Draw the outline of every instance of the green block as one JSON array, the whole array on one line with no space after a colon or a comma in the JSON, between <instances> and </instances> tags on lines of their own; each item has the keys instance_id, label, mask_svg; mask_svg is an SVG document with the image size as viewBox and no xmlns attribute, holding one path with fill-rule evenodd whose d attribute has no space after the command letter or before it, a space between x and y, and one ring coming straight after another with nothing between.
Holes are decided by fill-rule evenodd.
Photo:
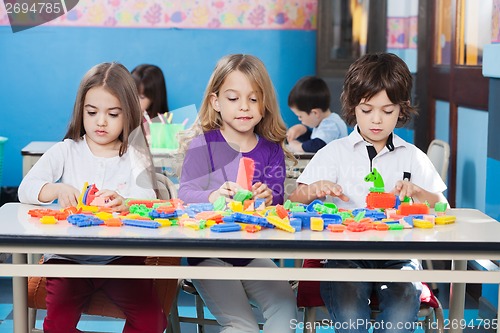
<instances>
[{"instance_id":1,"label":"green block","mask_svg":"<svg viewBox=\"0 0 500 333\"><path fill-rule=\"evenodd\" d=\"M246 200L251 199L253 194L252 193L251 191L245 190L240 190L234 195L233 200L238 201L242 203Z\"/></svg>"}]
</instances>

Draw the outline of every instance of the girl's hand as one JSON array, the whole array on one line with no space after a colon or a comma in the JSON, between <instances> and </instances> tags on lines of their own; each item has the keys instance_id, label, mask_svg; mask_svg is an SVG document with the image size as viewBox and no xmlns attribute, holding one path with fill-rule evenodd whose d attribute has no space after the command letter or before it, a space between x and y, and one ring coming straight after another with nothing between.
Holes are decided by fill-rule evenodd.
<instances>
[{"instance_id":1,"label":"girl's hand","mask_svg":"<svg viewBox=\"0 0 500 333\"><path fill-rule=\"evenodd\" d=\"M419 197L419 195L422 191L422 189L418 186L410 182L409 180L405 179L406 180L401 180L396 182L394 189L392 191L395 195L399 195L399 200L403 201L405 197Z\"/></svg>"},{"instance_id":2,"label":"girl's hand","mask_svg":"<svg viewBox=\"0 0 500 333\"><path fill-rule=\"evenodd\" d=\"M66 208L72 206L78 206L78 199L80 195L80 191L70 185L58 183L50 185L54 185L57 192L57 199L59 204L62 208ZM43 187L46 188L49 184Z\"/></svg>"},{"instance_id":3,"label":"girl's hand","mask_svg":"<svg viewBox=\"0 0 500 333\"><path fill-rule=\"evenodd\" d=\"M273 194L272 190L265 184L261 182L256 182L256 183L252 185L252 191L254 198L258 198L265 199L265 205L268 206L272 204Z\"/></svg>"},{"instance_id":4,"label":"girl's hand","mask_svg":"<svg viewBox=\"0 0 500 333\"><path fill-rule=\"evenodd\" d=\"M322 198L329 195L333 197L337 197L343 201L347 202L350 199L344 194L341 186L335 183L328 181L320 181L313 183L309 186L309 190L318 198Z\"/></svg>"},{"instance_id":5,"label":"girl's hand","mask_svg":"<svg viewBox=\"0 0 500 333\"><path fill-rule=\"evenodd\" d=\"M209 195L209 202L213 203L214 202L221 196L227 197L228 198L232 198L238 191L242 189L241 186L234 182L230 182L228 181L223 183L219 189L213 192Z\"/></svg>"},{"instance_id":6,"label":"girl's hand","mask_svg":"<svg viewBox=\"0 0 500 333\"><path fill-rule=\"evenodd\" d=\"M96 197L101 197L108 200L108 201L105 205L105 207L110 207L114 211L121 212L128 211L128 207L126 206L125 199L115 191L108 190L104 189L106 190L101 190L97 192L96 193Z\"/></svg>"}]
</instances>

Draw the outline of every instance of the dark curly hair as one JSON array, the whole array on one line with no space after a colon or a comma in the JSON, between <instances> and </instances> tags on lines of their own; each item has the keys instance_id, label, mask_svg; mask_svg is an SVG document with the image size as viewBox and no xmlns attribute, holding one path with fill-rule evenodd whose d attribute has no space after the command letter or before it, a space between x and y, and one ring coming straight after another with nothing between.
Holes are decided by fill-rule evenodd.
<instances>
[{"instance_id":1,"label":"dark curly hair","mask_svg":"<svg viewBox=\"0 0 500 333\"><path fill-rule=\"evenodd\" d=\"M370 99L381 91L385 90L392 103L400 105L400 115L396 126L401 127L408 123L412 117L418 113L416 108L412 106L410 102L413 78L405 62L393 53L374 53L364 55L351 64L345 77L341 99L343 116L347 124L352 126L356 124L355 107L358 106L362 99Z\"/></svg>"}]
</instances>

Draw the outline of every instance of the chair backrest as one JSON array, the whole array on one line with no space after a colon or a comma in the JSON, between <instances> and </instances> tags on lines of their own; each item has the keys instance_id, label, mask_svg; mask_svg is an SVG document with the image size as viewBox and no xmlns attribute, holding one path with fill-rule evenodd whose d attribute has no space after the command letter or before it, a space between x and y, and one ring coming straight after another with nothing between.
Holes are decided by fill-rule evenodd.
<instances>
[{"instance_id":1,"label":"chair backrest","mask_svg":"<svg viewBox=\"0 0 500 333\"><path fill-rule=\"evenodd\" d=\"M430 143L427 151L427 155L440 175L444 182L446 182L447 175L450 155L450 147L448 143L441 140L435 139Z\"/></svg>"},{"instance_id":2,"label":"chair backrest","mask_svg":"<svg viewBox=\"0 0 500 333\"><path fill-rule=\"evenodd\" d=\"M161 173L156 173L156 177L158 184L159 195L159 199L169 200L170 199L177 198L177 189L175 185L168 177Z\"/></svg>"}]
</instances>

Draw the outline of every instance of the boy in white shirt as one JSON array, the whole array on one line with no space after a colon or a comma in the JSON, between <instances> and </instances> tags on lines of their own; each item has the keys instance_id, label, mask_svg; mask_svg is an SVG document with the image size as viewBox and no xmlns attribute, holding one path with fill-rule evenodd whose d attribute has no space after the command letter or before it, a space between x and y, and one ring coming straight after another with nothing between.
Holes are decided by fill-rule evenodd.
<instances>
[{"instance_id":1,"label":"boy in white shirt","mask_svg":"<svg viewBox=\"0 0 500 333\"><path fill-rule=\"evenodd\" d=\"M340 116L330 110L330 91L325 81L319 77L307 76L299 80L292 89L288 98L288 104L293 113L297 116L301 123L293 126L287 130L287 139L289 147L293 152L316 152L330 142L338 138L347 136L347 126Z\"/></svg>"},{"instance_id":2,"label":"boy in white shirt","mask_svg":"<svg viewBox=\"0 0 500 333\"><path fill-rule=\"evenodd\" d=\"M348 137L333 141L315 155L298 179L298 186L288 199L308 204L315 199L331 196L339 208L359 208L366 207L365 199L369 191L370 184L364 181L364 177L375 168L383 175L386 192L391 191L402 199L406 196L411 197L417 202L428 202L432 208L438 202L447 202L442 192L447 188L426 154L413 145L406 142L393 133L394 128L406 124L417 111L410 105L412 77L405 63L393 53L366 54L353 63L347 72L341 97L344 118L349 125L357 125ZM370 297L374 292L378 299L381 313L376 317L375 333L386 332L410 332L414 330L420 303L421 283L385 282L321 282L321 295L330 315L335 322L346 323L353 321L358 324L350 329L339 328L338 333L368 332L370 325ZM328 260L324 267L339 268L366 268L412 270L420 269L419 261L409 260Z\"/></svg>"}]
</instances>

